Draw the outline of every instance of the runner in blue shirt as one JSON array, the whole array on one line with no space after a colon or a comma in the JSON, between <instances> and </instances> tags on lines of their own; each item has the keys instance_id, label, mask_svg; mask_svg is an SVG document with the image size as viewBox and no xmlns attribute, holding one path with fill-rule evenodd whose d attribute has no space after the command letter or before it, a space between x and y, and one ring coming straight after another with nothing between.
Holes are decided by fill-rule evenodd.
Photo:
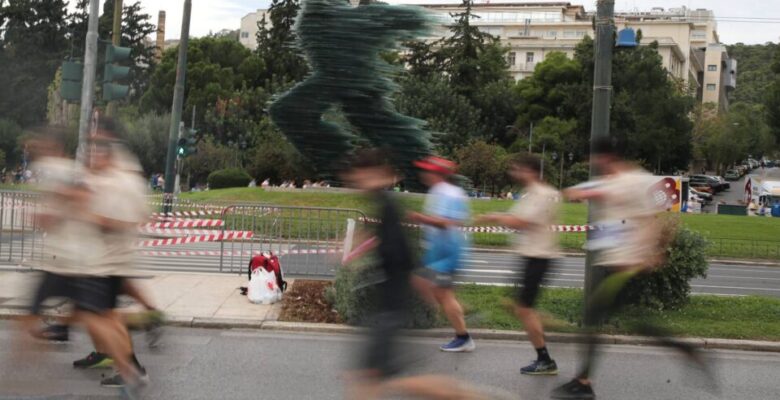
<instances>
[{"instance_id":1,"label":"runner in blue shirt","mask_svg":"<svg viewBox=\"0 0 780 400\"><path fill-rule=\"evenodd\" d=\"M460 229L469 218L468 197L462 189L450 183L449 179L455 174L456 166L453 162L437 157L428 157L415 163L420 170L420 181L430 188L424 206L424 213L410 213L409 219L424 226L424 244L425 250L423 258L424 267L418 270L413 280L414 285L424 299L437 307L441 307L454 329L456 336L452 341L439 347L444 352L469 352L475 350L475 345L466 328L463 310L455 295L454 288L454 275L461 264L468 244L464 232Z\"/></svg>"}]
</instances>

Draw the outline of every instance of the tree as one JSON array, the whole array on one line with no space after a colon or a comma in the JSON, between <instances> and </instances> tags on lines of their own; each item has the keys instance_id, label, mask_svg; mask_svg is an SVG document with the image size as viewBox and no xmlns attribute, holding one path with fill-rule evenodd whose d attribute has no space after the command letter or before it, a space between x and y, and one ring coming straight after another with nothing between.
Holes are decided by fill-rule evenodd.
<instances>
[{"instance_id":1,"label":"tree","mask_svg":"<svg viewBox=\"0 0 780 400\"><path fill-rule=\"evenodd\" d=\"M450 14L452 18L456 20L454 24L450 26L451 35L438 43L439 57L444 60L443 67L458 92L471 99L477 87L499 80L504 79L508 76L506 61L504 57L506 50L500 43L497 38L480 30L478 26L470 24L473 18L480 18L472 13L472 0L463 0L464 11Z\"/></svg>"},{"instance_id":2,"label":"tree","mask_svg":"<svg viewBox=\"0 0 780 400\"><path fill-rule=\"evenodd\" d=\"M300 8L300 0L273 0L267 11L270 21L266 20L265 15L258 24L259 30L257 34L257 54L263 62L265 67L266 88L272 91L303 79L308 71L308 65L295 44L295 36L293 29L296 17Z\"/></svg>"},{"instance_id":3,"label":"tree","mask_svg":"<svg viewBox=\"0 0 780 400\"><path fill-rule=\"evenodd\" d=\"M3 162L0 168L6 166L6 162L13 166L19 159L14 155L18 155L18 143L23 134L23 129L15 121L7 119L0 118L0 150L3 154Z\"/></svg>"},{"instance_id":4,"label":"tree","mask_svg":"<svg viewBox=\"0 0 780 400\"><path fill-rule=\"evenodd\" d=\"M238 115L240 119L256 119L263 114L263 107L267 96L254 89L262 86L262 60L240 44L228 38L205 37L191 40L189 47L184 115L190 115L196 108L196 127L206 133L211 131L219 142L224 143L236 139L237 132L222 125L226 117ZM171 107L176 76L177 48L165 52L151 79L150 83L141 101L141 112L166 113ZM237 125L231 121L230 126Z\"/></svg>"},{"instance_id":5,"label":"tree","mask_svg":"<svg viewBox=\"0 0 780 400\"><path fill-rule=\"evenodd\" d=\"M477 189L488 191L493 195L498 194L507 184L507 177L506 173L508 157L506 151L500 146L494 144L490 144L482 140L477 140L456 151L456 159L459 165L459 169L460 173L469 178Z\"/></svg>"},{"instance_id":6,"label":"tree","mask_svg":"<svg viewBox=\"0 0 780 400\"><path fill-rule=\"evenodd\" d=\"M730 56L738 60L739 64L737 79L738 84L736 90L731 94L730 99L733 102L742 102L756 104L764 104L766 88L771 85L774 79L774 75L772 71L772 66L776 55L780 46L774 43L768 43L761 45L747 45L742 43L738 43L728 47L728 52Z\"/></svg>"},{"instance_id":7,"label":"tree","mask_svg":"<svg viewBox=\"0 0 780 400\"><path fill-rule=\"evenodd\" d=\"M770 154L775 144L775 139L772 135L764 117L766 111L762 105L743 103L737 103L732 105L727 114L708 118L701 122L699 128L705 132L699 140L700 151L713 168L721 174L729 167L745 159L749 155L756 157Z\"/></svg>"},{"instance_id":8,"label":"tree","mask_svg":"<svg viewBox=\"0 0 780 400\"><path fill-rule=\"evenodd\" d=\"M522 103L522 99L515 88L515 82L511 79L502 79L482 85L477 89L471 102L480 113L479 129L474 130L473 133L506 147L512 144L515 139L508 127L514 124L518 115L517 109Z\"/></svg>"},{"instance_id":9,"label":"tree","mask_svg":"<svg viewBox=\"0 0 780 400\"><path fill-rule=\"evenodd\" d=\"M259 182L269 178L273 184L278 184L284 181L295 181L313 175L312 169L291 143L276 129L269 129L257 136L258 143L254 148L248 163L248 171Z\"/></svg>"},{"instance_id":10,"label":"tree","mask_svg":"<svg viewBox=\"0 0 780 400\"><path fill-rule=\"evenodd\" d=\"M215 171L227 168L235 168L239 166L235 151L223 145L216 143L209 137L205 137L197 146L198 152L194 155L187 158L184 162L184 174L189 177L190 185L205 184L210 174Z\"/></svg>"},{"instance_id":11,"label":"tree","mask_svg":"<svg viewBox=\"0 0 780 400\"><path fill-rule=\"evenodd\" d=\"M133 3L123 5L121 46L131 48L131 58L133 62L128 64L131 68L129 80L131 89L130 95L132 100L138 101L145 92L152 72L156 63L156 43L148 39L156 30L156 26L152 22L152 17L144 12L140 0ZM74 11L69 17L69 28L71 32L71 57L81 58L84 53L85 38L88 30L89 4L88 0L78 0ZM99 17L98 32L101 39L109 42L113 36L114 0L105 0L103 4L103 11ZM101 60L104 52L104 46L100 45L99 49ZM98 75L102 75L102 69L98 67Z\"/></svg>"},{"instance_id":12,"label":"tree","mask_svg":"<svg viewBox=\"0 0 780 400\"><path fill-rule=\"evenodd\" d=\"M170 114L158 114L151 113L141 116L124 116L120 118L129 149L137 156L146 174L151 174L163 171L165 167L165 161L167 156L168 140L168 132L170 125Z\"/></svg>"},{"instance_id":13,"label":"tree","mask_svg":"<svg viewBox=\"0 0 780 400\"><path fill-rule=\"evenodd\" d=\"M626 157L642 162L646 167L659 173L687 168L692 152L691 136L692 124L690 117L694 102L693 98L680 91L678 87L667 75L655 42L634 48L617 48L613 60L613 88L611 134L620 144ZM576 120L577 124L574 154L580 159L590 152L587 145L590 136L594 58L593 40L587 37L576 47L574 60L569 60L561 53L550 54L545 61L538 65L531 79L518 83L518 89L523 102L520 106L517 125L523 128L532 122L539 122L549 115L564 120Z\"/></svg>"},{"instance_id":14,"label":"tree","mask_svg":"<svg viewBox=\"0 0 780 400\"><path fill-rule=\"evenodd\" d=\"M46 120L47 90L67 50L67 16L66 3L62 0L37 1L31 0L8 0L0 3L0 69L0 88L0 117L9 118L25 127Z\"/></svg>"},{"instance_id":15,"label":"tree","mask_svg":"<svg viewBox=\"0 0 780 400\"><path fill-rule=\"evenodd\" d=\"M396 97L396 106L399 112L427 121L427 129L437 133L434 141L438 151L444 155L453 155L455 150L467 144L472 136L479 131L480 112L471 105L467 98L457 93L448 83L445 77L435 74L426 79L411 76L401 81L401 88Z\"/></svg>"},{"instance_id":16,"label":"tree","mask_svg":"<svg viewBox=\"0 0 780 400\"><path fill-rule=\"evenodd\" d=\"M776 51L774 55L774 60L772 64L771 70L773 74L771 84L766 88L766 92L764 102L767 112L767 122L772 133L777 143L780 143L780 51Z\"/></svg>"}]
</instances>

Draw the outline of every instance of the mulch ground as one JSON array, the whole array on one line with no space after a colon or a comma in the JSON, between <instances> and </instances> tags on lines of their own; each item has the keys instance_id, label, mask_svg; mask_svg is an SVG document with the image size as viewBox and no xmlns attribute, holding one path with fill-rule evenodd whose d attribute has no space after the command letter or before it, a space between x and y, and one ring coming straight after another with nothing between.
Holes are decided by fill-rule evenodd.
<instances>
[{"instance_id":1,"label":"mulch ground","mask_svg":"<svg viewBox=\"0 0 780 400\"><path fill-rule=\"evenodd\" d=\"M299 322L332 323L341 323L342 321L338 314L325 300L325 292L328 287L332 286L332 282L324 281L300 280L295 280L291 288L284 294L281 313L279 319L280 321Z\"/></svg>"}]
</instances>

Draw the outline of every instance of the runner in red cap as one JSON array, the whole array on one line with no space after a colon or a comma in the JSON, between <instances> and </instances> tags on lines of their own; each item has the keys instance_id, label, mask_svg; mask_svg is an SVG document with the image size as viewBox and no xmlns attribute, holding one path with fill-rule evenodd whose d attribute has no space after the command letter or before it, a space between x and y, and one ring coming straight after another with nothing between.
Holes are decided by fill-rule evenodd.
<instances>
[{"instance_id":1,"label":"runner in red cap","mask_svg":"<svg viewBox=\"0 0 780 400\"><path fill-rule=\"evenodd\" d=\"M468 197L462 189L448 181L455 174L457 166L454 162L438 157L430 156L413 164L420 169L420 181L430 188L424 206L424 213L410 213L409 218L412 222L424 225L424 239L425 252L423 260L424 267L418 270L413 280L414 285L424 299L435 306L441 307L455 331L456 338L439 348L444 352L469 352L475 350L475 345L467 330L463 310L455 295L454 288L454 276L461 263L467 245L465 235L460 229L469 218Z\"/></svg>"}]
</instances>

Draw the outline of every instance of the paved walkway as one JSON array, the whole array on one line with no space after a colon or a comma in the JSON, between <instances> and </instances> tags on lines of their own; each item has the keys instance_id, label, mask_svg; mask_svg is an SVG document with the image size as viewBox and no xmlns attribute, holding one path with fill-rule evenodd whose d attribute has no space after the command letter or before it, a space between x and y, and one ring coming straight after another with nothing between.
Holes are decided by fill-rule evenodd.
<instances>
[{"instance_id":1,"label":"paved walkway","mask_svg":"<svg viewBox=\"0 0 780 400\"><path fill-rule=\"evenodd\" d=\"M244 320L257 322L277 320L281 302L274 305L258 305L250 303L246 296L241 295L238 287L246 285L246 278L242 276L224 274L162 273L155 273L136 281L149 295L154 302L172 321L202 318ZM29 304L37 282L38 274L19 272L1 272L0 277L0 310L23 310ZM55 307L63 302L55 300L49 303Z\"/></svg>"}]
</instances>

